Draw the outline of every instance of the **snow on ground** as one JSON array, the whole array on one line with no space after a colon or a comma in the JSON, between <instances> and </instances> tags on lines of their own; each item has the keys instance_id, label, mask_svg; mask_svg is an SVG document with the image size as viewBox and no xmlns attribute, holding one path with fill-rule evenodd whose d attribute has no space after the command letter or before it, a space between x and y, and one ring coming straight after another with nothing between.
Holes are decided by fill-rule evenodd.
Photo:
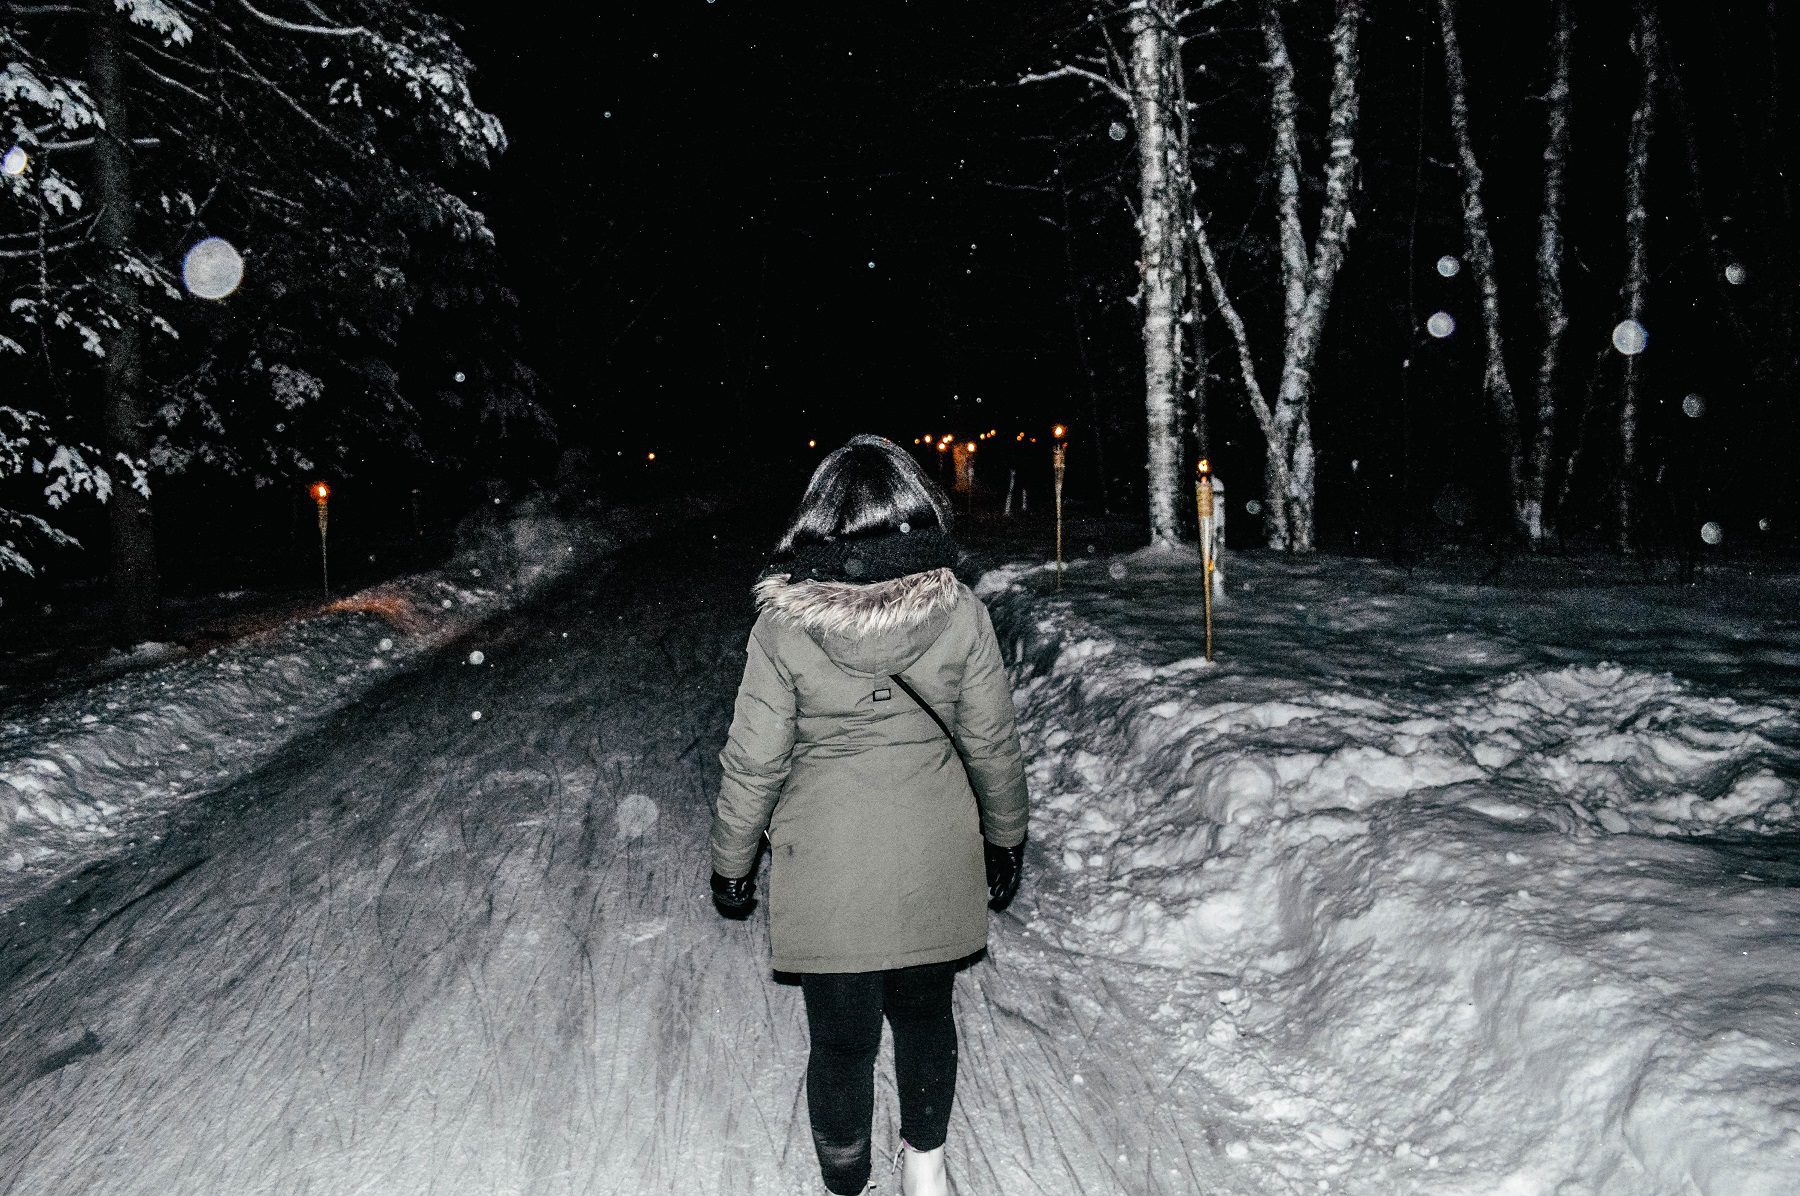
<instances>
[{"instance_id":1,"label":"snow on ground","mask_svg":"<svg viewBox=\"0 0 1800 1196\"><path fill-rule=\"evenodd\" d=\"M393 670L407 667L485 621L536 596L553 582L646 535L666 517L623 508L591 509L565 516L535 497L502 514L483 510L460 530L458 552L440 569L404 577L320 605L302 618L282 620L234 643L189 657L170 644L141 643L120 663L140 665L108 681L40 704L0 711L0 906L120 840L182 801L238 778L331 714L356 702ZM694 500L686 514L700 513L708 504Z\"/></svg>"},{"instance_id":2,"label":"snow on ground","mask_svg":"<svg viewBox=\"0 0 1800 1196\"><path fill-rule=\"evenodd\" d=\"M983 582L1012 659L1035 801L1024 889L956 990L963 1051L949 1153L961 1196L1299 1196L1768 1196L1800 1190L1800 851L1794 583L1731 575L1690 590L1539 576L1492 588L1421 582L1356 561L1235 558L1215 666L1199 661L1198 588L1189 559L1141 555L1074 566L1060 594L1042 570L1004 567ZM377 615L342 611L54 701L10 731L11 758L65 762L64 792L101 795L115 807L86 838L44 818L20 826L66 852L21 874L47 882L6 907L0 944L0 1194L252 1196L818 1193L804 1101L804 1019L797 987L770 979L763 909L746 924L719 920L705 897L708 818L751 610L746 586L776 528L749 511L658 534L536 601L507 607L535 581L495 562L594 557L644 525L503 531L453 569L381 590L422 621L470 596L464 622L426 622L415 644ZM880 1150L897 1142L890 1054L883 1047L875 1127Z\"/></svg>"},{"instance_id":3,"label":"snow on ground","mask_svg":"<svg viewBox=\"0 0 1800 1196\"><path fill-rule=\"evenodd\" d=\"M1800 1191L1800 608L1795 580L1717 574L1697 588L1646 587L1525 567L1516 584L1486 587L1424 582L1368 561L1233 558L1231 597L1217 611L1217 663L1204 661L1198 563L1179 555L1145 554L1073 566L1060 593L1040 568L1002 568L981 585L1011 646L1034 799L1026 932L1101 971L1124 969L1143 996L1166 994L1128 1049L1178 1058L1221 1090L1206 1138L1238 1166L1242 1191L1512 1196L1774 1196Z\"/></svg>"}]
</instances>

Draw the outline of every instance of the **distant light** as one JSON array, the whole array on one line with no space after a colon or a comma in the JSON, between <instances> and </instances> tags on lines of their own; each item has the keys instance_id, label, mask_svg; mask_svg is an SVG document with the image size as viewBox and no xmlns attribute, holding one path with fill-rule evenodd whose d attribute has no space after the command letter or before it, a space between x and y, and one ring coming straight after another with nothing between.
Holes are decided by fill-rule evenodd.
<instances>
[{"instance_id":1,"label":"distant light","mask_svg":"<svg viewBox=\"0 0 1800 1196\"><path fill-rule=\"evenodd\" d=\"M187 290L197 297L212 300L222 299L233 293L243 281L244 261L236 248L223 238L209 237L198 242L188 250L183 262L182 277Z\"/></svg>"},{"instance_id":2,"label":"distant light","mask_svg":"<svg viewBox=\"0 0 1800 1196\"><path fill-rule=\"evenodd\" d=\"M331 493L331 488L327 483L319 482L309 488L314 501L322 505L328 501Z\"/></svg>"},{"instance_id":3,"label":"distant light","mask_svg":"<svg viewBox=\"0 0 1800 1196\"><path fill-rule=\"evenodd\" d=\"M940 441L937 445L937 451L944 452L948 450L949 445L949 441Z\"/></svg>"},{"instance_id":4,"label":"distant light","mask_svg":"<svg viewBox=\"0 0 1800 1196\"><path fill-rule=\"evenodd\" d=\"M1205 458L1201 458L1197 464L1197 472L1202 475L1207 475L1211 472L1209 459Z\"/></svg>"},{"instance_id":5,"label":"distant light","mask_svg":"<svg viewBox=\"0 0 1800 1196\"><path fill-rule=\"evenodd\" d=\"M654 462L658 455L653 451L651 451L646 453L646 460L650 462Z\"/></svg>"},{"instance_id":6,"label":"distant light","mask_svg":"<svg viewBox=\"0 0 1800 1196\"><path fill-rule=\"evenodd\" d=\"M968 441L965 446L966 450L971 453L976 451L978 447L976 441Z\"/></svg>"},{"instance_id":7,"label":"distant light","mask_svg":"<svg viewBox=\"0 0 1800 1196\"><path fill-rule=\"evenodd\" d=\"M1015 438L1017 442L1023 442L1025 439L1025 433L1020 431Z\"/></svg>"},{"instance_id":8,"label":"distant light","mask_svg":"<svg viewBox=\"0 0 1800 1196\"><path fill-rule=\"evenodd\" d=\"M807 443L808 448L816 448L817 443L816 439L809 439Z\"/></svg>"},{"instance_id":9,"label":"distant light","mask_svg":"<svg viewBox=\"0 0 1800 1196\"><path fill-rule=\"evenodd\" d=\"M1613 346L1620 353L1627 356L1637 356L1646 350L1648 339L1648 333L1644 326L1634 319L1626 319L1615 326L1611 337Z\"/></svg>"},{"instance_id":10,"label":"distant light","mask_svg":"<svg viewBox=\"0 0 1800 1196\"><path fill-rule=\"evenodd\" d=\"M23 174L30 164L30 159L28 153L22 146L13 145L0 160L0 168L6 175L15 177Z\"/></svg>"},{"instance_id":11,"label":"distant light","mask_svg":"<svg viewBox=\"0 0 1800 1196\"><path fill-rule=\"evenodd\" d=\"M1052 431L1053 438L1062 439L1067 435L1067 430L1066 426L1059 423L1053 426Z\"/></svg>"}]
</instances>

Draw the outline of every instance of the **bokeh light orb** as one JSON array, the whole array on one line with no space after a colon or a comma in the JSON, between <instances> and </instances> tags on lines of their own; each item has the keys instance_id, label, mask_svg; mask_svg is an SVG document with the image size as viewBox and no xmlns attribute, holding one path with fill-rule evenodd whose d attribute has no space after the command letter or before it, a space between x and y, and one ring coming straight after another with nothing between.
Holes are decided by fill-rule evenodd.
<instances>
[{"instance_id":1,"label":"bokeh light orb","mask_svg":"<svg viewBox=\"0 0 1800 1196\"><path fill-rule=\"evenodd\" d=\"M1709 521L1702 526L1700 533L1702 540L1709 545L1717 545L1721 543L1724 537L1723 527L1715 521Z\"/></svg>"},{"instance_id":2,"label":"bokeh light orb","mask_svg":"<svg viewBox=\"0 0 1800 1196\"><path fill-rule=\"evenodd\" d=\"M1734 262L1727 265L1724 272L1726 280L1733 286L1743 285L1747 280L1747 269L1740 263Z\"/></svg>"},{"instance_id":3,"label":"bokeh light orb","mask_svg":"<svg viewBox=\"0 0 1800 1196\"><path fill-rule=\"evenodd\" d=\"M1263 509L1260 500L1252 499L1246 502L1244 508L1246 512L1251 515L1259 515Z\"/></svg>"},{"instance_id":4,"label":"bokeh light orb","mask_svg":"<svg viewBox=\"0 0 1800 1196\"><path fill-rule=\"evenodd\" d=\"M222 237L207 237L191 247L184 258L181 277L187 290L197 297L212 300L222 299L232 294L243 281L244 261L236 248Z\"/></svg>"},{"instance_id":5,"label":"bokeh light orb","mask_svg":"<svg viewBox=\"0 0 1800 1196\"><path fill-rule=\"evenodd\" d=\"M1461 267L1460 259L1452 255L1444 255L1437 260L1436 267L1437 271L1443 278L1452 278L1459 274Z\"/></svg>"},{"instance_id":6,"label":"bokeh light orb","mask_svg":"<svg viewBox=\"0 0 1800 1196\"><path fill-rule=\"evenodd\" d=\"M1429 334L1435 338L1442 339L1447 338L1455 332L1456 322L1453 316L1443 310L1433 314L1427 321L1426 327Z\"/></svg>"},{"instance_id":7,"label":"bokeh light orb","mask_svg":"<svg viewBox=\"0 0 1800 1196\"><path fill-rule=\"evenodd\" d=\"M1128 131L1125 125L1121 122L1117 121L1113 121L1109 126L1108 131L1108 136L1116 142L1122 141L1126 138Z\"/></svg>"},{"instance_id":8,"label":"bokeh light orb","mask_svg":"<svg viewBox=\"0 0 1800 1196\"><path fill-rule=\"evenodd\" d=\"M1644 352L1648 342L1648 332L1640 322L1629 318L1616 325L1612 332L1611 341L1614 348L1620 353L1627 356L1635 356Z\"/></svg>"},{"instance_id":9,"label":"bokeh light orb","mask_svg":"<svg viewBox=\"0 0 1800 1196\"><path fill-rule=\"evenodd\" d=\"M1696 393L1690 393L1682 400L1682 409L1685 415L1691 418L1701 418L1705 413L1706 405L1703 397Z\"/></svg>"}]
</instances>

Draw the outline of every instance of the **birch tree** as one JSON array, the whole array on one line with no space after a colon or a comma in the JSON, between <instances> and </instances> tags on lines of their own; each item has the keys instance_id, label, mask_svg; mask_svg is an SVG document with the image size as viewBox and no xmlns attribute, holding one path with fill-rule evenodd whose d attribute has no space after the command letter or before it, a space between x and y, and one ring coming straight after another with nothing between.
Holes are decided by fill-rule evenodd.
<instances>
[{"instance_id":1,"label":"birch tree","mask_svg":"<svg viewBox=\"0 0 1800 1196\"><path fill-rule=\"evenodd\" d=\"M1142 281L1141 302L1145 363L1149 529L1153 545L1171 547L1180 540L1177 498L1182 471L1180 424L1183 369L1182 315L1186 301L1184 199L1191 177L1180 73L1180 41L1172 8L1158 0L1146 0L1130 10L1127 25L1132 107L1136 125L1140 191L1139 220Z\"/></svg>"},{"instance_id":2,"label":"birch tree","mask_svg":"<svg viewBox=\"0 0 1800 1196\"><path fill-rule=\"evenodd\" d=\"M1648 286L1648 184L1650 148L1655 119L1660 49L1660 27L1653 0L1639 0L1633 44L1640 67L1640 94L1630 122L1625 181L1625 228L1626 262L1621 295L1625 319L1643 324ZM1619 548L1630 553L1635 545L1635 487L1638 468L1638 416L1641 376L1638 353L1624 355L1619 418L1620 464L1616 495Z\"/></svg>"},{"instance_id":3,"label":"birch tree","mask_svg":"<svg viewBox=\"0 0 1800 1196\"><path fill-rule=\"evenodd\" d=\"M1328 102L1323 193L1315 234L1309 246L1305 235L1300 182L1304 169L1300 144L1296 70L1288 46L1281 4L1271 0L1262 9L1262 35L1267 54L1277 199L1276 213L1282 301L1280 348L1272 396L1262 383L1250 330L1223 274L1205 221L1196 209L1192 225L1196 250L1209 290L1234 347L1250 405L1265 440L1265 521L1271 546L1292 552L1311 552L1315 546L1315 458L1311 426L1314 371L1337 278L1355 221L1353 206L1357 187L1361 0L1338 0L1331 38L1332 75Z\"/></svg>"},{"instance_id":4,"label":"birch tree","mask_svg":"<svg viewBox=\"0 0 1800 1196\"><path fill-rule=\"evenodd\" d=\"M1536 250L1538 314L1543 329L1532 411L1522 413L1508 365L1501 287L1486 205L1486 180L1471 126L1468 79L1458 30L1455 0L1437 0L1452 135L1462 187L1461 207L1466 257L1479 301L1484 347L1483 389L1492 413L1508 483L1509 504L1516 531L1535 546L1544 543L1550 528L1545 499L1554 446L1557 411L1555 384L1568 317L1563 289L1563 244L1564 174L1570 137L1570 80L1572 65L1573 19L1568 0L1556 0L1551 49L1550 81L1545 98L1547 115L1542 201Z\"/></svg>"},{"instance_id":5,"label":"birch tree","mask_svg":"<svg viewBox=\"0 0 1800 1196\"><path fill-rule=\"evenodd\" d=\"M1100 22L1100 42L1088 56L1071 59L1051 70L1022 76L1021 83L1075 80L1121 103L1136 129L1138 270L1140 283L1136 300L1141 319L1147 436L1145 457L1151 544L1166 547L1179 543L1182 460L1181 414L1187 362L1186 331L1190 326L1188 263L1192 181L1189 125L1183 82L1181 8L1170 0L1136 0L1112 8L1108 16L1122 16L1123 45L1106 22Z\"/></svg>"},{"instance_id":6,"label":"birch tree","mask_svg":"<svg viewBox=\"0 0 1800 1196\"><path fill-rule=\"evenodd\" d=\"M1527 534L1533 544L1540 544L1554 535L1556 514L1547 507L1559 412L1556 386L1569 319L1565 294L1563 218L1566 204L1564 179L1571 138L1572 75L1574 20L1571 0L1557 0L1554 6L1550 81L1546 94L1546 134L1543 158L1543 191L1536 254L1539 320L1542 332L1535 382L1535 427L1525 478L1522 513Z\"/></svg>"},{"instance_id":7,"label":"birch tree","mask_svg":"<svg viewBox=\"0 0 1800 1196\"><path fill-rule=\"evenodd\" d=\"M1521 531L1535 538L1526 509L1525 481L1518 408L1506 361L1500 289L1484 197L1485 180L1470 127L1467 78L1455 19L1455 0L1438 0L1438 12L1452 130L1463 187L1462 202L1465 254L1478 294L1484 342L1483 390L1490 404L1506 470L1511 508Z\"/></svg>"}]
</instances>

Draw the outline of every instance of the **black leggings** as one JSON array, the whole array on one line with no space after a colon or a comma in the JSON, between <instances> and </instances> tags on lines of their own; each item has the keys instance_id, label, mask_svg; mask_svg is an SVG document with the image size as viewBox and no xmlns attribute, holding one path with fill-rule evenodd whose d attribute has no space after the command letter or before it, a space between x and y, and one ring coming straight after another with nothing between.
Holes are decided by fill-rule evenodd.
<instances>
[{"instance_id":1,"label":"black leggings","mask_svg":"<svg viewBox=\"0 0 1800 1196\"><path fill-rule=\"evenodd\" d=\"M938 963L877 972L802 974L801 981L807 1013L811 1051L806 1078L813 1135L825 1185L832 1193L862 1193L870 1175L874 1069L883 1014L892 1025L903 1139L917 1150L932 1150L944 1144L956 1080L957 1040L951 1000L955 963Z\"/></svg>"}]
</instances>

